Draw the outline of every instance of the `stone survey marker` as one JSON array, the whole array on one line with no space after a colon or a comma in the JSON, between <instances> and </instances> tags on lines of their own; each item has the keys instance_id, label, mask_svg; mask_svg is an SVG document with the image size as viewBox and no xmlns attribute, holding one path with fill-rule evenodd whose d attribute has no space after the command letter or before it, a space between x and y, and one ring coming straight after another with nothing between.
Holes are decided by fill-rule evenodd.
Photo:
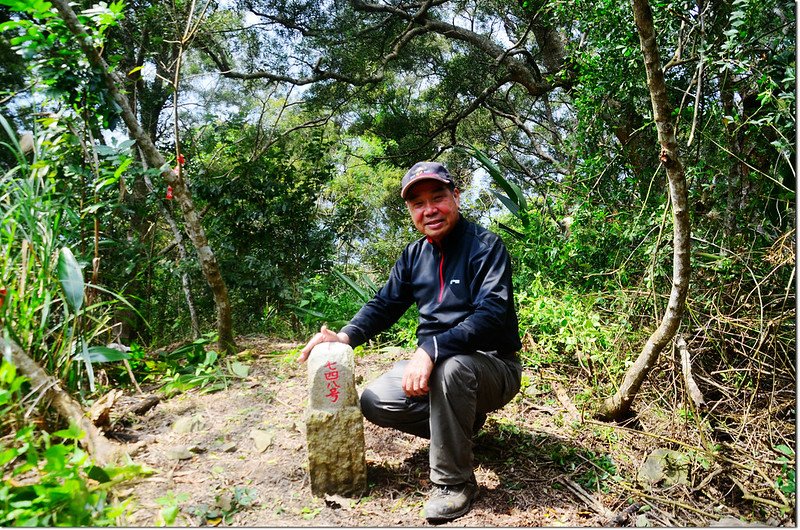
<instances>
[{"instance_id":1,"label":"stone survey marker","mask_svg":"<svg viewBox=\"0 0 800 530\"><path fill-rule=\"evenodd\" d=\"M334 342L326 342L318 345L312 350L307 361L308 369L309 401L306 418L307 451L312 493L317 496L328 494L356 497L364 493L367 485L363 422L355 386L353 350L348 345Z\"/></svg>"}]
</instances>

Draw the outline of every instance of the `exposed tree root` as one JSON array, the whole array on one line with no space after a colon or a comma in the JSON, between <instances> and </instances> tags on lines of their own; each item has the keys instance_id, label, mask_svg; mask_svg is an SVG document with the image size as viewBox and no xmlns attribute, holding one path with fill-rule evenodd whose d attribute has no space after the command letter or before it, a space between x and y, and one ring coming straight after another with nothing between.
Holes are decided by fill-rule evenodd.
<instances>
[{"instance_id":1,"label":"exposed tree root","mask_svg":"<svg viewBox=\"0 0 800 530\"><path fill-rule=\"evenodd\" d=\"M106 465L116 460L122 453L122 447L109 441L85 414L81 406L64 390L56 379L48 374L26 353L14 342L0 338L0 351L5 353L10 351L11 362L16 366L20 374L30 379L33 388L40 388L45 398L49 398L59 415L65 419L76 424L86 435L79 441L98 465Z\"/></svg>"},{"instance_id":2,"label":"exposed tree root","mask_svg":"<svg viewBox=\"0 0 800 530\"><path fill-rule=\"evenodd\" d=\"M676 339L676 345L680 353L681 359L681 364L684 380L688 394L697 409L703 410L708 408L703 395L694 379L692 372L690 357L686 341L681 334Z\"/></svg>"}]
</instances>

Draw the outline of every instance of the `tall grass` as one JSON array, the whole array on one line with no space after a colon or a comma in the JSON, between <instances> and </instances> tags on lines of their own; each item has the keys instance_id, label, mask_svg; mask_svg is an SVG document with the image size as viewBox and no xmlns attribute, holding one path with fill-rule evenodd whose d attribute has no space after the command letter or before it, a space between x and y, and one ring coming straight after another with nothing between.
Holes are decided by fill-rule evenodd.
<instances>
[{"instance_id":1,"label":"tall grass","mask_svg":"<svg viewBox=\"0 0 800 530\"><path fill-rule=\"evenodd\" d=\"M0 318L3 338L14 340L49 373L55 376L71 390L95 390L92 363L113 358L108 350L97 344L108 330L112 315L111 310L120 300L96 286L89 285L99 293L86 305L84 274L71 249L77 247L80 239L82 216L71 197L80 196L80 180L63 178L64 157L70 150L67 133L56 125L35 136L32 151L23 152L10 125L0 115L0 123L7 139L0 147L10 150L16 163L3 171L0 181ZM34 387L10 362L6 351L0 361L0 526L111 526L123 524L127 505L116 501L111 493L117 483L142 474L142 468L136 465L97 467L77 442L84 434L74 426L59 430L29 417L47 388Z\"/></svg>"},{"instance_id":2,"label":"tall grass","mask_svg":"<svg viewBox=\"0 0 800 530\"><path fill-rule=\"evenodd\" d=\"M16 165L5 171L0 180L0 286L6 292L0 311L3 337L15 341L51 374L57 377L71 390L95 390L92 362L115 359L108 350L100 345L112 322L112 308L120 300L109 293L93 297L93 303L84 305L85 293L82 268L72 251L79 241L82 216L71 197L79 195L76 184L63 178L62 159L67 133L55 124L35 136L31 153L23 152L10 125L0 116L0 123L8 140L1 145L10 150L16 160ZM100 286L90 286L97 291L103 291Z\"/></svg>"}]
</instances>

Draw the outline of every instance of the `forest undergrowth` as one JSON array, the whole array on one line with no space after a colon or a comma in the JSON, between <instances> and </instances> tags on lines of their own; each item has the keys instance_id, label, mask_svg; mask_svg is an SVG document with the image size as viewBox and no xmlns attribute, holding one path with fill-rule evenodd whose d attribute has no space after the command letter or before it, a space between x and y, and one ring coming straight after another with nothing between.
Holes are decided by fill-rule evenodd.
<instances>
[{"instance_id":1,"label":"forest undergrowth","mask_svg":"<svg viewBox=\"0 0 800 530\"><path fill-rule=\"evenodd\" d=\"M502 516L478 503L474 515L460 524L487 526L529 525L608 526L703 526L716 522L729 525L735 520L777 526L790 525L795 518L795 381L790 349L792 328L788 311L757 335L759 313L703 316L691 300L690 312L699 324L686 334L692 373L704 400L699 404L691 398L679 350L676 346L659 360L638 398L634 416L624 423L605 423L592 418L598 402L609 390L623 368L613 366L636 351L637 335L622 333L630 318L615 321L603 308L601 297L547 289L541 280L520 299L521 321L526 329L521 356L525 367L521 392L509 406L494 414L477 438L476 458L492 472L483 476L487 505L502 501L509 511ZM190 513L199 509L181 496L159 494L150 499L138 497L136 485L152 476L172 479L174 466L157 459L142 466L136 456L124 465L96 466L75 441L80 433L53 415L41 416L42 430L22 426L24 414L31 412L38 395L7 363L3 365L2 405L7 429L0 458L4 466L4 524L207 524L208 520ZM238 338L243 352L233 357L217 355L212 334L197 339L149 349L134 344L126 368L120 361L96 364L97 391L86 406L98 403L110 394L126 405L141 399L132 380L161 402L147 414L161 418L154 423L145 415L106 428L110 436L133 447L177 421L187 408L169 404L210 395L240 409L236 389L290 384L295 389L277 397L278 417L302 417L306 373L295 361L298 346L275 348L275 336L254 335ZM404 516L380 519L380 488L359 504L363 519L348 519L363 524L417 524L426 468L424 447L409 441L412 452L389 452L392 458L401 458L403 472L422 480L394 485L396 467L381 460L383 438L378 436L372 447L384 488L399 487ZM264 519L282 525L345 524L324 500L314 498L300 479L284 512L266 519L265 505L247 497L222 519L229 524L257 524ZM406 328L397 327L367 349L360 348L357 360L364 378L373 377L405 350L387 346L410 344ZM634 308L641 291L619 292L617 302ZM203 473L208 463L182 464L182 474ZM790 308L791 292L782 301L773 293L775 307ZM289 454L273 458L297 460L303 441ZM205 515L221 513L210 497ZM748 296L740 289L719 294L726 297ZM301 467L289 471L295 481L307 471ZM569 330L548 330L554 323ZM124 414L120 404L110 415ZM528 313L535 306L537 321ZM127 425L136 435L126 437Z\"/></svg>"},{"instance_id":2,"label":"forest undergrowth","mask_svg":"<svg viewBox=\"0 0 800 530\"><path fill-rule=\"evenodd\" d=\"M185 378L164 377L143 380L143 396L128 384L109 412L108 436L127 446L133 457L125 466L90 467L82 462L86 455L71 442L73 434L58 431L68 449L54 451L55 442L45 452L48 464L39 468L14 464L13 479L5 485L18 508L7 516L40 513L40 523L73 521L79 512L63 498L41 486L69 472L73 477L61 491L83 482L86 493L80 499L95 509L82 520L97 525L128 526L180 525L271 526L418 526L427 484L426 441L373 426L366 429L370 491L341 510L342 501L314 497L309 490L302 428L306 394L305 367L296 362L299 345L257 335L236 338L244 349L226 363L208 362L200 374L196 368ZM793 415L751 414L747 419L730 412L747 409L751 396L729 387L738 397L705 411L695 411L687 400L678 358L666 355L653 372L634 419L618 425L591 418L593 387L586 369L566 359L524 369L522 390L509 405L491 415L476 439L476 473L483 492L471 514L451 526L706 526L712 524L758 523L773 526L791 525L795 516L791 446L795 444ZM411 350L377 344L357 350L357 381L361 387ZM207 340L165 348L144 357L160 358L212 351ZM251 449L253 428L270 434L268 450ZM126 411L155 394L158 404L137 415ZM37 502L24 508L22 491L37 484ZM716 375L696 371L701 386ZM765 404L776 399L766 392L753 401ZM176 427L188 421L202 424L187 431ZM63 466L56 465L57 458L67 456ZM115 375L104 368L102 377Z\"/></svg>"}]
</instances>

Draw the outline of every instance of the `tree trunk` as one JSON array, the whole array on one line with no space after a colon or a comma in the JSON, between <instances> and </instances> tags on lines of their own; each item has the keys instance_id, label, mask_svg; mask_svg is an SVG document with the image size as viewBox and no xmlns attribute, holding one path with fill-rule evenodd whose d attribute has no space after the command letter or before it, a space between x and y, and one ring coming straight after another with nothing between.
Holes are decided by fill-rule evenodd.
<instances>
[{"instance_id":1,"label":"tree trunk","mask_svg":"<svg viewBox=\"0 0 800 530\"><path fill-rule=\"evenodd\" d=\"M660 158L666 169L672 203L674 228L673 273L671 293L665 314L658 328L650 337L636 360L626 373L622 384L616 393L604 401L598 416L607 419L622 419L630 413L631 405L642 383L654 365L657 358L674 336L680 324L688 291L690 272L690 230L687 186L683 167L680 160L674 126L671 117L666 86L654 29L652 13L648 0L632 0L634 17L643 53L652 105L661 149Z\"/></svg>"},{"instance_id":2,"label":"tree trunk","mask_svg":"<svg viewBox=\"0 0 800 530\"><path fill-rule=\"evenodd\" d=\"M188 272L184 269L181 273L181 281L184 294L189 312L193 339L199 338L200 334L199 322L192 293L190 280ZM160 209L171 229L178 252L181 263L187 263L188 257L184 243L183 235L177 223L171 213L166 207L160 199L157 202ZM144 181L149 190L153 192L153 187L149 178L145 173Z\"/></svg>"},{"instance_id":3,"label":"tree trunk","mask_svg":"<svg viewBox=\"0 0 800 530\"><path fill-rule=\"evenodd\" d=\"M218 265L194 206L190 191L182 178L168 167L164 158L140 124L131 108L128 99L119 91L122 84L109 69L108 65L88 39L87 34L67 0L53 0L53 4L57 9L69 30L76 36L83 51L92 65L101 73L107 89L115 101L121 108L121 115L133 138L137 143L150 167L160 168L162 177L173 189L173 195L180 206L184 217L187 233L195 245L204 275L212 291L217 309L219 344L221 350L232 352L235 348L232 330L231 310L226 285L223 279Z\"/></svg>"},{"instance_id":4,"label":"tree trunk","mask_svg":"<svg viewBox=\"0 0 800 530\"><path fill-rule=\"evenodd\" d=\"M14 342L0 338L0 351L11 351L11 361L22 375L30 379L32 388L38 388L50 398L55 409L61 417L75 423L86 434L78 441L99 465L103 466L113 462L122 454L121 447L109 441L86 416L83 409L60 385L57 379L49 375L27 354Z\"/></svg>"},{"instance_id":5,"label":"tree trunk","mask_svg":"<svg viewBox=\"0 0 800 530\"><path fill-rule=\"evenodd\" d=\"M726 200L723 218L723 238L724 244L720 253L727 256L729 249L733 249L733 240L735 232L736 213L739 209L738 200L739 196L738 189L742 181L742 164L741 147L739 139L738 128L735 122L731 121L725 124L726 137L728 146L732 155L731 168L724 182L726 189ZM724 77L720 81L720 98L725 116L734 116L735 111L734 104L734 91L730 72L725 72Z\"/></svg>"}]
</instances>

